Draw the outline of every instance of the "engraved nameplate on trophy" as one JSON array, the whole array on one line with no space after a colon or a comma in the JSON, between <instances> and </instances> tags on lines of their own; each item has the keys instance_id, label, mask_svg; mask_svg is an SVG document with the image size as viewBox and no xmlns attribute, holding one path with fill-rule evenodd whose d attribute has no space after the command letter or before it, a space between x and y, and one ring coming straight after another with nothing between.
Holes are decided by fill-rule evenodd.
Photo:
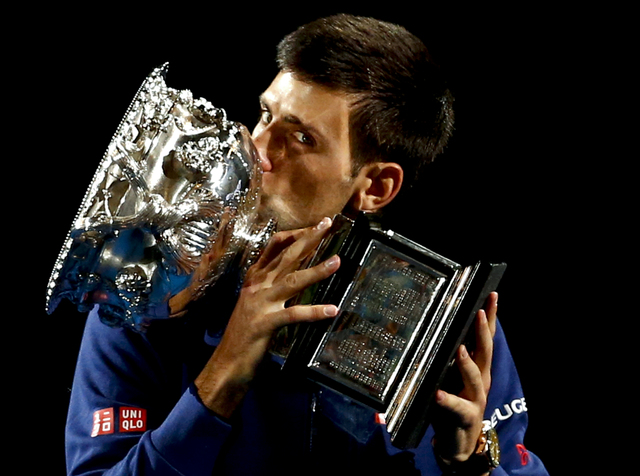
<instances>
[{"instance_id":1,"label":"engraved nameplate on trophy","mask_svg":"<svg viewBox=\"0 0 640 476\"><path fill-rule=\"evenodd\" d=\"M354 221L337 215L329 235L323 242L310 266L337 253L341 258L341 266L337 273L301 294L295 303L334 303L341 311L335 319L312 324L284 328L276 337L271 352L284 359L283 370L301 372L308 377L386 415L387 428L395 446L412 447L418 443L428 425L430 403L447 370L457 348L463 341L473 317L491 291L495 289L506 265L482 265L463 266L390 231L383 230L370 223L366 216L362 215Z\"/></svg>"}]
</instances>

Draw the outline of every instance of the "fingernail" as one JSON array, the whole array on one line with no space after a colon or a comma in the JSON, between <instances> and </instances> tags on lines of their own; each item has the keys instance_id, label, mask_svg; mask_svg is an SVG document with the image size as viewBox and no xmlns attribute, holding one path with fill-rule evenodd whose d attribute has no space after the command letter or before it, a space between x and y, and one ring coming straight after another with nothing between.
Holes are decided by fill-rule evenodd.
<instances>
[{"instance_id":1,"label":"fingernail","mask_svg":"<svg viewBox=\"0 0 640 476\"><path fill-rule=\"evenodd\" d=\"M337 255L332 256L332 257L325 261L325 265L327 268L331 268L337 265L339 259Z\"/></svg>"},{"instance_id":2,"label":"fingernail","mask_svg":"<svg viewBox=\"0 0 640 476\"><path fill-rule=\"evenodd\" d=\"M481 309L478 313L478 319L479 319L481 323L483 323L487 321L487 316L486 311Z\"/></svg>"},{"instance_id":3,"label":"fingernail","mask_svg":"<svg viewBox=\"0 0 640 476\"><path fill-rule=\"evenodd\" d=\"M316 229L320 231L328 229L331 224L331 219L327 217L326 217L322 219L317 226Z\"/></svg>"},{"instance_id":4,"label":"fingernail","mask_svg":"<svg viewBox=\"0 0 640 476\"><path fill-rule=\"evenodd\" d=\"M461 358L466 359L468 356L468 352L465 345L461 345L460 348L460 354Z\"/></svg>"},{"instance_id":5,"label":"fingernail","mask_svg":"<svg viewBox=\"0 0 640 476\"><path fill-rule=\"evenodd\" d=\"M338 313L338 308L334 305L328 305L330 306L325 306L324 311L325 316L332 317L336 316Z\"/></svg>"}]
</instances>

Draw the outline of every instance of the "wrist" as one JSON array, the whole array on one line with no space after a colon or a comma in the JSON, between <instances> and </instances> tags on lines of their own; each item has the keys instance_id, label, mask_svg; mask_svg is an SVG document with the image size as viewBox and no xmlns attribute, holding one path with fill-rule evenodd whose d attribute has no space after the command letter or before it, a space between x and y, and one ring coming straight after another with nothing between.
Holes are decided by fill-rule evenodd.
<instances>
[{"instance_id":1,"label":"wrist","mask_svg":"<svg viewBox=\"0 0 640 476\"><path fill-rule=\"evenodd\" d=\"M439 456L437 449L437 445L434 439L434 452L438 463L445 476L481 476L490 474L499 464L500 460L500 450L496 433L494 429L490 428L485 428L481 433L476 445L474 452L465 460L448 460Z\"/></svg>"},{"instance_id":2,"label":"wrist","mask_svg":"<svg viewBox=\"0 0 640 476\"><path fill-rule=\"evenodd\" d=\"M241 373L233 371L232 366L216 365L215 353L194 382L199 397L203 404L212 411L224 418L229 419L231 418L235 410L240 404L249 389L249 384L250 380L239 376Z\"/></svg>"}]
</instances>

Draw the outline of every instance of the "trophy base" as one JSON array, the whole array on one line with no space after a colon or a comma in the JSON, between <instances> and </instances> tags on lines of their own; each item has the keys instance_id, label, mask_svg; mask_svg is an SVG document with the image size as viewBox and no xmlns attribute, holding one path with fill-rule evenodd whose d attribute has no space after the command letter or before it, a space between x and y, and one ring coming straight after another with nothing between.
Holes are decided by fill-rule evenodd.
<instances>
[{"instance_id":1,"label":"trophy base","mask_svg":"<svg viewBox=\"0 0 640 476\"><path fill-rule=\"evenodd\" d=\"M366 405L384 415L392 443L399 448L417 447L429 424L429 414L436 391L440 386L459 346L464 340L474 317L490 293L495 290L506 267L505 263L463 266L391 231L381 229L362 214L355 221L338 214L334 220L333 226L309 266L316 264L335 254L341 256L341 267L334 275L301 293L291 304L333 303L341 309L338 316L332 320L283 328L274 338L270 352L283 360L283 371L300 374Z\"/></svg>"}]
</instances>

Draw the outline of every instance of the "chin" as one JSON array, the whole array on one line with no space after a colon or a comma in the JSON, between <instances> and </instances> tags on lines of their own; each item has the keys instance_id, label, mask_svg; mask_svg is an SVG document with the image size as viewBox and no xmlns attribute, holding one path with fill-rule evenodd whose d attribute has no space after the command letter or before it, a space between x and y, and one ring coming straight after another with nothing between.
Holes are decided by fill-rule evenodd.
<instances>
[{"instance_id":1,"label":"chin","mask_svg":"<svg viewBox=\"0 0 640 476\"><path fill-rule=\"evenodd\" d=\"M301 226L296 225L297 220L293 220L291 214L282 212L269 204L262 202L258 212L258 223L266 223L270 220L274 219L276 222L276 231L282 231L298 228Z\"/></svg>"}]
</instances>

